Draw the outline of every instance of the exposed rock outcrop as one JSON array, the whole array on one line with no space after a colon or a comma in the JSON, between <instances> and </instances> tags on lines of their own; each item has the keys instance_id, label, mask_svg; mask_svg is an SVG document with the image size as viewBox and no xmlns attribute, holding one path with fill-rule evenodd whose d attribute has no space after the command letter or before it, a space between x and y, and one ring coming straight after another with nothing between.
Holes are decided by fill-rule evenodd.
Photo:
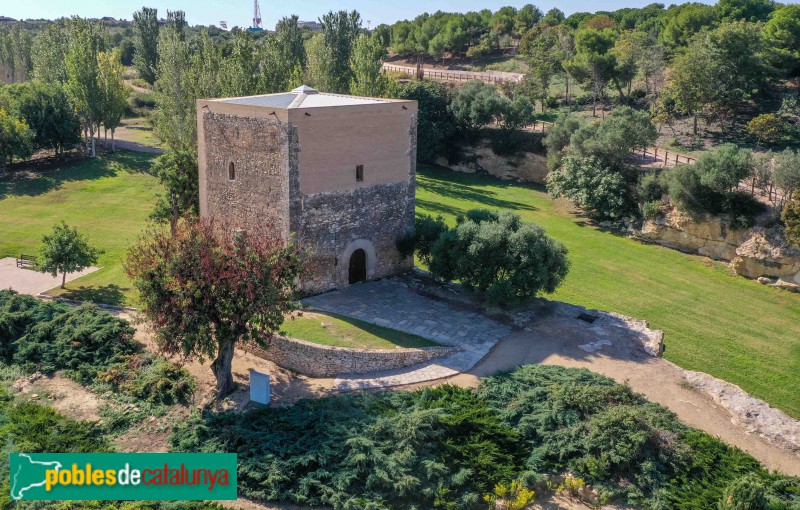
<instances>
[{"instance_id":1,"label":"exposed rock outcrop","mask_svg":"<svg viewBox=\"0 0 800 510\"><path fill-rule=\"evenodd\" d=\"M513 180L524 182L544 183L548 172L546 155L521 151L513 155L499 155L494 152L489 142L484 140L475 145L464 147L461 154L460 161L454 164L448 164L446 160L437 161L441 166L445 166L455 171L466 173L486 173L504 180Z\"/></svg>"},{"instance_id":2,"label":"exposed rock outcrop","mask_svg":"<svg viewBox=\"0 0 800 510\"><path fill-rule=\"evenodd\" d=\"M732 261L734 269L737 273L750 278L757 278L763 276L777 277L789 283L800 284L800 249L789 245L786 240L783 227L777 226L768 229L753 229L751 234L735 251L736 256Z\"/></svg>"},{"instance_id":3,"label":"exposed rock outcrop","mask_svg":"<svg viewBox=\"0 0 800 510\"><path fill-rule=\"evenodd\" d=\"M752 396L734 384L715 378L705 373L679 369L683 372L684 376L690 385L709 396L716 403L729 411L735 421L744 425L751 432L760 436L768 442L789 450L800 453L800 423L783 412L770 406L765 402Z\"/></svg>"},{"instance_id":4,"label":"exposed rock outcrop","mask_svg":"<svg viewBox=\"0 0 800 510\"><path fill-rule=\"evenodd\" d=\"M644 221L641 227L631 229L634 237L685 252L702 255L717 260L729 262L737 273L748 278L769 277L764 283L772 284L792 290L800 290L800 249L789 245L785 238L783 227L778 225L768 228L758 226L747 229L733 229L722 219L709 216L700 220L693 220L675 209L654 219Z\"/></svg>"}]
</instances>

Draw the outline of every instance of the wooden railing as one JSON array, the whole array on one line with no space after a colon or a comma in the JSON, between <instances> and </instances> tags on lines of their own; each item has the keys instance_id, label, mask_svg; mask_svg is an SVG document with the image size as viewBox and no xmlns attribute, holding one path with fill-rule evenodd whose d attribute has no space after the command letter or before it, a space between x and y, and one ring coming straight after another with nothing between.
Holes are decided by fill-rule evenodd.
<instances>
[{"instance_id":1,"label":"wooden railing","mask_svg":"<svg viewBox=\"0 0 800 510\"><path fill-rule=\"evenodd\" d=\"M661 163L661 167L673 167L682 164L695 164L696 158L688 156L656 147L647 147L634 155L641 158L641 162L648 165ZM535 132L545 133L553 123L545 121L538 121L528 129Z\"/></svg>"},{"instance_id":2,"label":"wooden railing","mask_svg":"<svg viewBox=\"0 0 800 510\"><path fill-rule=\"evenodd\" d=\"M444 81L456 81L461 82L474 80L478 80L493 84L499 84L508 81L521 81L521 76L511 75L503 75L487 73L462 71L452 71L422 68L423 75L427 78ZM393 64L382 64L385 71L401 72L413 76L417 73L417 69L413 67L392 65Z\"/></svg>"}]
</instances>

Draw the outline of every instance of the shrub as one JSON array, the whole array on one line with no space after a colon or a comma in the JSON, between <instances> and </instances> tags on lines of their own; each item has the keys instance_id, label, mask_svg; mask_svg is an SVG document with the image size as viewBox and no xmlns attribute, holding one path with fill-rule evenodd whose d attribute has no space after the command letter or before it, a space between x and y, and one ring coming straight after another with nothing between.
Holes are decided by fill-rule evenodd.
<instances>
[{"instance_id":1,"label":"shrub","mask_svg":"<svg viewBox=\"0 0 800 510\"><path fill-rule=\"evenodd\" d=\"M764 482L759 477L749 474L736 480L727 487L718 505L718 510L769 510L770 507L765 496L766 488Z\"/></svg>"},{"instance_id":2,"label":"shrub","mask_svg":"<svg viewBox=\"0 0 800 510\"><path fill-rule=\"evenodd\" d=\"M661 200L654 200L643 203L641 207L642 216L647 219L651 220L656 218L660 213L662 204Z\"/></svg>"},{"instance_id":3,"label":"shrub","mask_svg":"<svg viewBox=\"0 0 800 510\"><path fill-rule=\"evenodd\" d=\"M478 80L473 80L468 82L456 91L448 108L454 119L458 128L466 138L473 139L478 135L481 129L493 121L498 114L505 109L505 100L493 86Z\"/></svg>"},{"instance_id":4,"label":"shrub","mask_svg":"<svg viewBox=\"0 0 800 510\"><path fill-rule=\"evenodd\" d=\"M796 200L785 205L782 214L782 219L785 225L786 239L795 246L800 247L800 201Z\"/></svg>"},{"instance_id":5,"label":"shrub","mask_svg":"<svg viewBox=\"0 0 800 510\"><path fill-rule=\"evenodd\" d=\"M428 265L430 265L433 244L448 228L442 216L434 218L429 215L420 215L415 219L414 238L414 247L418 256Z\"/></svg>"},{"instance_id":6,"label":"shrub","mask_svg":"<svg viewBox=\"0 0 800 510\"><path fill-rule=\"evenodd\" d=\"M36 371L51 373L64 370L67 376L86 384L109 382L114 390L136 399L152 403L169 404L188 401L194 393L194 382L188 372L157 356L141 352L139 345L133 340L134 329L124 320L116 318L93 305L87 304L74 308L62 302L43 302L30 296L22 296L10 291L0 291L0 353L5 362L20 367L29 372Z\"/></svg>"},{"instance_id":7,"label":"shrub","mask_svg":"<svg viewBox=\"0 0 800 510\"><path fill-rule=\"evenodd\" d=\"M376 394L348 395L301 401L292 407L236 413L206 414L204 419L197 417L178 427L171 436L172 449L178 451L237 452L239 461L239 487L242 494L251 498L289 501L307 506L329 505L337 509L386 508L453 508L476 509L481 507L481 496L520 470L525 451L516 433L508 427L471 391L457 387L444 386L413 392L385 392Z\"/></svg>"},{"instance_id":8,"label":"shrub","mask_svg":"<svg viewBox=\"0 0 800 510\"><path fill-rule=\"evenodd\" d=\"M541 291L552 293L564 279L568 271L567 250L562 244L548 237L542 228L532 223L523 223L519 215L508 211L497 213L492 211L479 210L468 212L466 217L459 218L456 228L442 231L431 247L430 269L433 274L450 281L457 280L467 287L483 291L490 302L498 304L512 304L534 296Z\"/></svg>"},{"instance_id":9,"label":"shrub","mask_svg":"<svg viewBox=\"0 0 800 510\"><path fill-rule=\"evenodd\" d=\"M415 250L415 228L410 228L405 234L396 239L395 244L397 250L401 257L405 258L409 257L413 255Z\"/></svg>"},{"instance_id":10,"label":"shrub","mask_svg":"<svg viewBox=\"0 0 800 510\"><path fill-rule=\"evenodd\" d=\"M788 148L776 156L775 160L774 175L774 182L775 186L782 190L785 196L792 198L797 190L800 190L800 152Z\"/></svg>"},{"instance_id":11,"label":"shrub","mask_svg":"<svg viewBox=\"0 0 800 510\"><path fill-rule=\"evenodd\" d=\"M592 156L601 158L611 165L619 168L626 163L636 151L652 145L658 136L657 130L650 117L649 112L636 110L626 106L615 108L608 117L598 124L585 124L572 134L569 145L569 153L585 157Z\"/></svg>"},{"instance_id":12,"label":"shrub","mask_svg":"<svg viewBox=\"0 0 800 510\"><path fill-rule=\"evenodd\" d=\"M583 157L570 155L565 158L560 169L549 173L546 179L548 193L554 197L565 197L595 220L618 220L634 211L634 202L629 188L623 175L609 166L601 159L594 157Z\"/></svg>"},{"instance_id":13,"label":"shrub","mask_svg":"<svg viewBox=\"0 0 800 510\"><path fill-rule=\"evenodd\" d=\"M69 306L65 303L59 302L45 303L31 296L18 294L13 291L0 291L0 356L4 362L11 363L17 348L17 343L28 331L33 324L44 323L52 319L55 315L63 313L69 310Z\"/></svg>"},{"instance_id":14,"label":"shrub","mask_svg":"<svg viewBox=\"0 0 800 510\"><path fill-rule=\"evenodd\" d=\"M770 474L752 457L702 432L686 427L669 411L605 377L587 370L528 364L506 374L483 379L477 391L447 386L407 392L384 392L304 400L290 407L234 412L196 414L173 430L170 440L173 451L235 452L239 459L239 489L244 496L264 500L285 501L309 506L328 505L336 509L486 508L485 502L507 503L522 493L525 486L570 471L563 490L582 495L588 483L599 493L599 502L623 499L635 507L713 510L732 483L746 475L764 487L764 495L775 509L795 509L800 503L800 479Z\"/></svg>"},{"instance_id":15,"label":"shrub","mask_svg":"<svg viewBox=\"0 0 800 510\"><path fill-rule=\"evenodd\" d=\"M12 362L30 371L39 371L50 373L65 369L71 377L81 382L91 382L99 371L125 356L135 352L139 349L132 339L134 331L126 321L116 318L92 305L86 304L76 308L70 308L54 316L48 321L29 325L28 330L24 336L18 343Z\"/></svg>"},{"instance_id":16,"label":"shrub","mask_svg":"<svg viewBox=\"0 0 800 510\"><path fill-rule=\"evenodd\" d=\"M696 165L682 165L675 168L669 173L668 186L670 200L682 211L696 218L706 214L726 217L735 228L744 228L751 225L756 215L760 214L764 209L764 205L747 193L735 191L720 191L719 187L724 178L710 177L705 168ZM714 187L708 184L716 182Z\"/></svg>"},{"instance_id":17,"label":"shrub","mask_svg":"<svg viewBox=\"0 0 800 510\"><path fill-rule=\"evenodd\" d=\"M747 132L759 143L763 142L769 145L778 144L782 139L784 132L784 121L780 116L772 113L768 113L759 115L750 120L747 125Z\"/></svg>"},{"instance_id":18,"label":"shrub","mask_svg":"<svg viewBox=\"0 0 800 510\"><path fill-rule=\"evenodd\" d=\"M663 173L655 172L651 172L643 175L637 186L637 195L640 203L645 203L653 201L661 201L664 195L667 193L668 189Z\"/></svg>"},{"instance_id":19,"label":"shrub","mask_svg":"<svg viewBox=\"0 0 800 510\"><path fill-rule=\"evenodd\" d=\"M551 126L547 130L543 140L543 145L547 148L548 168L551 171L556 170L561 164L564 149L568 146L573 133L577 131L583 124L583 120L577 116L563 114L559 116Z\"/></svg>"},{"instance_id":20,"label":"shrub","mask_svg":"<svg viewBox=\"0 0 800 510\"><path fill-rule=\"evenodd\" d=\"M156 97L155 93L151 92L135 92L131 97L132 104L137 108L141 108L152 109L156 107Z\"/></svg>"},{"instance_id":21,"label":"shrub","mask_svg":"<svg viewBox=\"0 0 800 510\"><path fill-rule=\"evenodd\" d=\"M450 99L448 91L443 85L429 81L419 81L402 86L392 94L401 99L412 99L418 101L417 140L417 159L421 162L433 163L438 157L448 155L452 148L451 141L456 131L455 122L448 109Z\"/></svg>"},{"instance_id":22,"label":"shrub","mask_svg":"<svg viewBox=\"0 0 800 510\"><path fill-rule=\"evenodd\" d=\"M111 384L116 390L140 400L155 404L163 404L170 405L178 403L188 403L194 395L195 387L194 381L186 370L172 363L149 354L128 355L122 360L98 375L98 379Z\"/></svg>"},{"instance_id":23,"label":"shrub","mask_svg":"<svg viewBox=\"0 0 800 510\"><path fill-rule=\"evenodd\" d=\"M752 152L732 144L724 144L715 152L708 152L701 155L697 160L694 166L695 171L700 178L701 184L717 192L722 193L731 191L738 187L739 183L751 175L754 169Z\"/></svg>"}]
</instances>

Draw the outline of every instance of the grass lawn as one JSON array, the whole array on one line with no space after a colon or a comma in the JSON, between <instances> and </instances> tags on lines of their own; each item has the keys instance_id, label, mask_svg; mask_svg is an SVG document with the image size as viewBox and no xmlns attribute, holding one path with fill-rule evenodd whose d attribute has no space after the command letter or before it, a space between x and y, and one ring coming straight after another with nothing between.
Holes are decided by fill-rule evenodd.
<instances>
[{"instance_id":1,"label":"grass lawn","mask_svg":"<svg viewBox=\"0 0 800 510\"><path fill-rule=\"evenodd\" d=\"M302 316L296 315L292 318L287 318L281 329L283 334L290 337L322 345L363 349L376 349L413 348L435 346L439 344L421 337L338 315L304 312Z\"/></svg>"},{"instance_id":2,"label":"grass lawn","mask_svg":"<svg viewBox=\"0 0 800 510\"><path fill-rule=\"evenodd\" d=\"M137 143L144 146L159 148L164 148L163 143L156 137L148 119L143 117L124 118L122 125L115 131L116 139L126 141Z\"/></svg>"},{"instance_id":3,"label":"grass lawn","mask_svg":"<svg viewBox=\"0 0 800 510\"><path fill-rule=\"evenodd\" d=\"M666 358L687 369L702 371L739 385L747 391L800 419L800 393L796 382L800 379L800 295L767 287L734 274L726 265L653 245L647 245L595 229L570 213L566 203L549 199L543 187L521 185L485 176L462 174L440 169L420 167L417 184L417 212L444 216L451 224L456 215L472 208L515 209L525 220L537 222L553 237L563 242L570 249L571 271L561 288L549 298L620 313L649 321L652 327L666 331Z\"/></svg>"},{"instance_id":4,"label":"grass lawn","mask_svg":"<svg viewBox=\"0 0 800 510\"><path fill-rule=\"evenodd\" d=\"M120 151L115 154L77 162L56 170L51 170L24 175L20 170L0 177L0 257L17 256L21 253L35 253L39 248L42 236L51 230L53 225L62 219L86 235L92 245L104 250L99 260L100 270L67 284L67 291L53 290L71 298L113 304L134 304L134 295L131 285L123 271L122 262L128 248L140 234L153 207L160 185L156 178L146 173L153 155Z\"/></svg>"}]
</instances>

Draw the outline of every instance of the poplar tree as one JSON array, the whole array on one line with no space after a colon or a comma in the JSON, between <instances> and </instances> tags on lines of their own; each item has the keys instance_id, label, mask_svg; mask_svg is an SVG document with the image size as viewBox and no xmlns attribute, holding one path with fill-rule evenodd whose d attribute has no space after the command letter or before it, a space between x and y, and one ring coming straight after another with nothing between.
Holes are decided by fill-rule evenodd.
<instances>
[{"instance_id":1,"label":"poplar tree","mask_svg":"<svg viewBox=\"0 0 800 510\"><path fill-rule=\"evenodd\" d=\"M388 86L388 80L382 70L383 61L387 54L386 50L375 37L361 34L355 42L351 61L352 77L350 88L350 92L355 95L374 97L383 96Z\"/></svg>"},{"instance_id":2,"label":"poplar tree","mask_svg":"<svg viewBox=\"0 0 800 510\"><path fill-rule=\"evenodd\" d=\"M68 23L69 39L66 60L67 79L66 89L83 127L84 133L88 133L91 156L96 157L95 135L102 120L103 108L102 100L97 100L102 97L100 84L98 79L99 75L98 55L105 47L103 29L101 25L75 17Z\"/></svg>"},{"instance_id":3,"label":"poplar tree","mask_svg":"<svg viewBox=\"0 0 800 510\"><path fill-rule=\"evenodd\" d=\"M157 14L157 9L144 7L140 11L134 12L133 17L134 41L134 66L137 70L140 77L150 84L154 84L157 76L158 62L158 56L159 28Z\"/></svg>"},{"instance_id":4,"label":"poplar tree","mask_svg":"<svg viewBox=\"0 0 800 510\"><path fill-rule=\"evenodd\" d=\"M158 45L159 51L158 78L155 83L156 107L153 113L154 130L157 136L173 149L182 149L192 146L196 139L196 107L193 92L192 58L188 44L184 38L182 28L178 23L168 23L161 32ZM168 16L173 17L175 13L168 13Z\"/></svg>"},{"instance_id":5,"label":"poplar tree","mask_svg":"<svg viewBox=\"0 0 800 510\"><path fill-rule=\"evenodd\" d=\"M114 136L116 128L120 125L127 106L128 92L124 82L124 70L120 58L120 50L116 49L110 52L102 52L98 54L98 78L99 82L101 110L100 114L104 128L111 131L112 151L115 151L115 143Z\"/></svg>"}]
</instances>

